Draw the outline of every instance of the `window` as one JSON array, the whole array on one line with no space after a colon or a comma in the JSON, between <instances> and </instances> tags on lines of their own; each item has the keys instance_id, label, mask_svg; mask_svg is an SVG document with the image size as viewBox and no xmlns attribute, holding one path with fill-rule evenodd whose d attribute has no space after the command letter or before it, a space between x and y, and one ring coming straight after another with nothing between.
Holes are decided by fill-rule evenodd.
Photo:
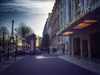
<instances>
[{"instance_id":1,"label":"window","mask_svg":"<svg viewBox=\"0 0 100 75\"><path fill-rule=\"evenodd\" d=\"M76 3L76 16L78 16L81 12L81 4L80 0L77 0Z\"/></svg>"}]
</instances>

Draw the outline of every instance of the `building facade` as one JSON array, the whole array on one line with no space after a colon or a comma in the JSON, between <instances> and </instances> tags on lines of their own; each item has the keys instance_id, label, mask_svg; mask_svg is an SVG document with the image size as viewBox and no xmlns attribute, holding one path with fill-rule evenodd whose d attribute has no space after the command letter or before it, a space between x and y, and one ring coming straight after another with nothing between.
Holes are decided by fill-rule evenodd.
<instances>
[{"instance_id":1,"label":"building facade","mask_svg":"<svg viewBox=\"0 0 100 75\"><path fill-rule=\"evenodd\" d=\"M69 54L76 55L80 57L93 58L100 58L100 46L99 48L100 44L100 14L99 15L100 11L100 0L55 0L55 3L53 8L51 17L50 18L49 23L51 31L50 36L51 46L53 47L58 46L59 48L58 44L61 43L65 44L65 49L68 50Z\"/></svg>"},{"instance_id":2,"label":"building facade","mask_svg":"<svg viewBox=\"0 0 100 75\"><path fill-rule=\"evenodd\" d=\"M77 55L81 57L94 58L100 58L100 46L99 48L100 44L100 18L99 20L100 14L99 15L100 11L100 0L66 0L69 4L67 8L68 12L66 13L69 13L68 20L69 18L68 23L68 25L64 25L66 26L60 30L58 35L63 36L69 36L69 37L70 42L69 40L70 47L70 54L75 55Z\"/></svg>"},{"instance_id":3,"label":"building facade","mask_svg":"<svg viewBox=\"0 0 100 75\"><path fill-rule=\"evenodd\" d=\"M51 35L50 17L51 18L52 13L50 13L48 14L48 17L46 21L46 22L43 30L43 38L42 38L41 48L44 49L49 46L48 45L50 46L50 44L51 42L50 42L50 35ZM47 41L47 40L49 40ZM47 44L49 44L47 45ZM47 36L48 35L48 36Z\"/></svg>"},{"instance_id":4,"label":"building facade","mask_svg":"<svg viewBox=\"0 0 100 75\"><path fill-rule=\"evenodd\" d=\"M64 45L65 49L65 50L69 50L68 46L69 42L68 44L69 40L69 37L67 36L59 36L59 34L66 25L68 25L69 21L70 23L69 17L70 19L69 14L71 13L68 13L69 9L68 11L69 7L69 2L71 1L67 0L55 0L55 2L51 15L48 17L44 28L43 35L46 33L50 34L49 35L50 41L50 47L55 48L59 50L61 50L62 43ZM49 32L51 33L48 33Z\"/></svg>"},{"instance_id":5,"label":"building facade","mask_svg":"<svg viewBox=\"0 0 100 75\"><path fill-rule=\"evenodd\" d=\"M58 36L58 47L59 47L61 48L57 48L61 50L62 43L64 45L65 49L66 51L67 49L67 53L69 49L68 45L69 47L69 42L68 44L69 40L69 36L65 36L61 35L63 36L59 35L66 26L68 26L69 20L70 19L69 14L69 9L68 11L69 7L69 0L57 0L60 2L58 7L59 9L59 20L58 31L56 32L56 36Z\"/></svg>"},{"instance_id":6,"label":"building facade","mask_svg":"<svg viewBox=\"0 0 100 75\"><path fill-rule=\"evenodd\" d=\"M51 45L52 47L57 49L60 50L61 50L62 43L67 51L68 49L68 42L67 44L68 40L68 36L60 36L58 35L59 31L60 30L65 27L66 23L67 25L68 19L67 20L68 16L67 12L66 14L67 10L65 10L67 6L65 5L68 4L66 0L55 0L55 3L52 11L52 15L50 19L51 33L50 37L51 41Z\"/></svg>"},{"instance_id":7,"label":"building facade","mask_svg":"<svg viewBox=\"0 0 100 75\"><path fill-rule=\"evenodd\" d=\"M58 29L59 21L59 13L58 6L60 2L56 2L54 5L52 12L51 19L50 19L51 33L50 37L51 45L52 48L57 48L58 38L58 36L56 36L56 33Z\"/></svg>"},{"instance_id":8,"label":"building facade","mask_svg":"<svg viewBox=\"0 0 100 75\"><path fill-rule=\"evenodd\" d=\"M59 13L58 6L60 2L58 1L56 2L55 2L52 12L53 13L50 13L45 24L44 31L43 30L43 35L47 33L48 35L49 33L49 42L50 44L49 43L50 47L55 48L57 48L58 40L58 36L56 36L56 32L58 31L59 21Z\"/></svg>"}]
</instances>

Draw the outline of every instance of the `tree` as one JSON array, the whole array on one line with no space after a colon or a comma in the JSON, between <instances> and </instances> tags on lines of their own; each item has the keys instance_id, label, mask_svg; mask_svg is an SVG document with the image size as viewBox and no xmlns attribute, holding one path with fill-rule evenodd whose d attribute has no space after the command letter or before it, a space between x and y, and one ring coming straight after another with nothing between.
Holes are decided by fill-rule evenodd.
<instances>
[{"instance_id":1,"label":"tree","mask_svg":"<svg viewBox=\"0 0 100 75\"><path fill-rule=\"evenodd\" d=\"M20 23L18 29L17 27L17 32L19 36L23 39L25 39L25 38L33 33L32 29L24 23Z\"/></svg>"},{"instance_id":2,"label":"tree","mask_svg":"<svg viewBox=\"0 0 100 75\"><path fill-rule=\"evenodd\" d=\"M20 37L20 38L22 41L22 45L25 46L25 42L24 44L26 38L33 33L32 29L24 23L20 23L18 28L17 29L17 33Z\"/></svg>"},{"instance_id":3,"label":"tree","mask_svg":"<svg viewBox=\"0 0 100 75\"><path fill-rule=\"evenodd\" d=\"M4 48L5 40L5 36L9 34L9 32L7 28L5 27L0 27L0 41L2 38L2 45L1 43L3 50Z\"/></svg>"}]
</instances>

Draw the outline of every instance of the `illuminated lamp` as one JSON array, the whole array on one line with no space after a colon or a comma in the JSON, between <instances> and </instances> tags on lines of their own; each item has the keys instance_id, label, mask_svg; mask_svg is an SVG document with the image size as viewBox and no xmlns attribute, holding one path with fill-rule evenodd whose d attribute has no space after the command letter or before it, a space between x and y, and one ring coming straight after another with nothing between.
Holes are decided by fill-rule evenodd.
<instances>
[{"instance_id":1,"label":"illuminated lamp","mask_svg":"<svg viewBox=\"0 0 100 75\"><path fill-rule=\"evenodd\" d=\"M95 20L86 20L76 26L72 28L75 29L81 29L89 26L93 24L92 23L98 22Z\"/></svg>"},{"instance_id":2,"label":"illuminated lamp","mask_svg":"<svg viewBox=\"0 0 100 75\"><path fill-rule=\"evenodd\" d=\"M66 32L65 32L61 35L65 35L65 36L73 34L73 32L68 31Z\"/></svg>"},{"instance_id":3,"label":"illuminated lamp","mask_svg":"<svg viewBox=\"0 0 100 75\"><path fill-rule=\"evenodd\" d=\"M94 23L98 21L96 20L86 20L82 22L86 23Z\"/></svg>"},{"instance_id":4,"label":"illuminated lamp","mask_svg":"<svg viewBox=\"0 0 100 75\"><path fill-rule=\"evenodd\" d=\"M81 29L86 27L92 24L81 23L76 26L72 28L75 29Z\"/></svg>"}]
</instances>

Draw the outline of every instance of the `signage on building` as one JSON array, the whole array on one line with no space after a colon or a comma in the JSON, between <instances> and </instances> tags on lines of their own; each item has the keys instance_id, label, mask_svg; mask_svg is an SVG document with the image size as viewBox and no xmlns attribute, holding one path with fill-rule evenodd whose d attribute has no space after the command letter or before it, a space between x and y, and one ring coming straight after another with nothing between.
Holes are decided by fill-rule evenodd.
<instances>
[{"instance_id":1,"label":"signage on building","mask_svg":"<svg viewBox=\"0 0 100 75\"><path fill-rule=\"evenodd\" d=\"M77 21L88 13L89 13L89 9L87 9L80 14L74 19L69 23L69 25L70 27L73 23L77 22Z\"/></svg>"},{"instance_id":2,"label":"signage on building","mask_svg":"<svg viewBox=\"0 0 100 75\"><path fill-rule=\"evenodd\" d=\"M90 9L89 11L89 8L87 9L80 14L67 25L66 25L58 31L56 35L58 35L64 30L68 27L70 27L73 23L77 22L77 21L88 13L89 13Z\"/></svg>"}]
</instances>

